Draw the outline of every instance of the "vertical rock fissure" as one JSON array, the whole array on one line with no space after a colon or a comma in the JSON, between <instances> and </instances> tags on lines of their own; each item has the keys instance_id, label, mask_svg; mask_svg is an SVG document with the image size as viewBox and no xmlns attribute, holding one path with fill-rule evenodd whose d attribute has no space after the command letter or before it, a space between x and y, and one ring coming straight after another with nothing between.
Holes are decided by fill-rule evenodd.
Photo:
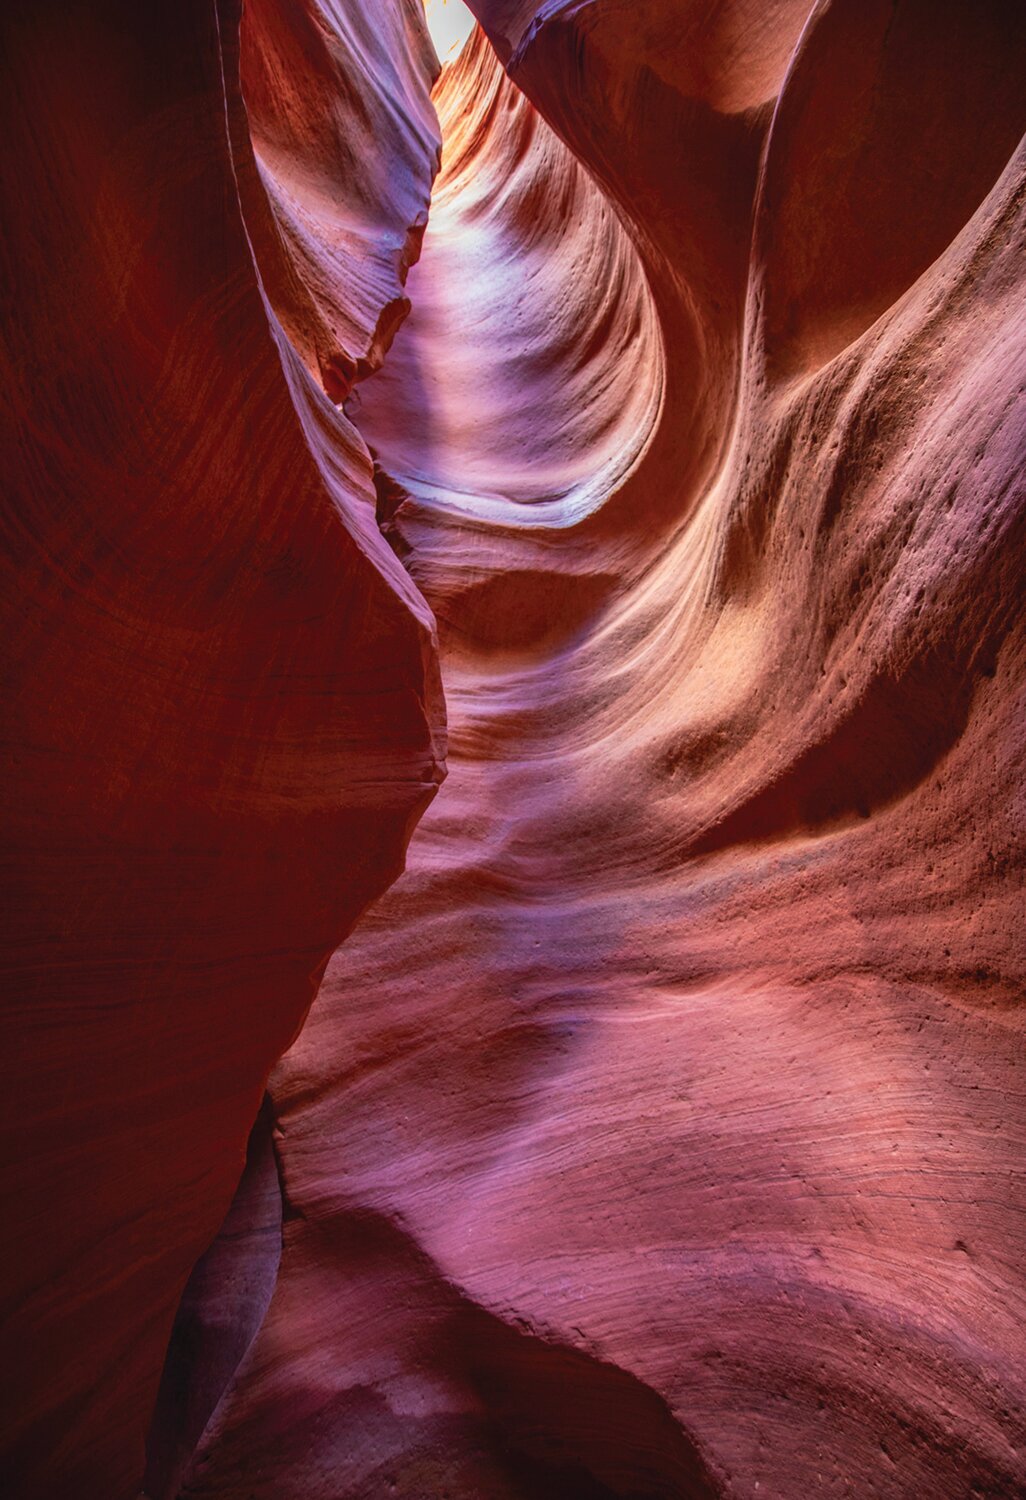
<instances>
[{"instance_id":1,"label":"vertical rock fissure","mask_svg":"<svg viewBox=\"0 0 1026 1500\"><path fill-rule=\"evenodd\" d=\"M148 1500L175 1500L192 1459L219 1404L258 1333L273 1295L281 1256L284 1199L273 1136L274 1118L270 1097L266 1094L248 1140L245 1166L226 1218L214 1240L197 1262L186 1285L175 1317L148 1438L144 1493Z\"/></svg>"}]
</instances>

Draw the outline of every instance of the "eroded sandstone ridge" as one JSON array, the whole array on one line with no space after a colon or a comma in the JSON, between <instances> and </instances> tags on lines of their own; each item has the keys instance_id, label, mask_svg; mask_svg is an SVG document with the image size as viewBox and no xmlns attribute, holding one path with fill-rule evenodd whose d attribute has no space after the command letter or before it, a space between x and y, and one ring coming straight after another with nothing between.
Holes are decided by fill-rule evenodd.
<instances>
[{"instance_id":1,"label":"eroded sandstone ridge","mask_svg":"<svg viewBox=\"0 0 1026 1500\"><path fill-rule=\"evenodd\" d=\"M450 730L449 781L420 823L405 872L330 960L315 1006L268 1087L282 1194L282 1259L265 1320L197 1447L157 1499L239 1500L607 1500L611 1497L1012 1500L1026 1490L1024 742L1026 11L1008 0L474 0L483 27L434 88L444 150L424 230L436 140L426 93L435 70L414 3L259 2L242 26L244 117L232 59L239 18L221 13L224 71L138 137L150 161L168 130L180 151L169 189L130 174L97 225L135 224L139 258L113 257L106 310L81 333L83 259L23 289L14 326L60 328L60 341L17 347L27 495L72 494L48 557L70 558L87 521L109 549L25 592L25 683L43 683L28 736L49 802L16 808L39 883L23 937L36 984L14 1147L23 1200L14 1238L33 1255L90 1253L60 1278L39 1258L20 1326L66 1363L18 1389L26 1432L88 1478L138 1431L146 1401L110 1375L129 1347L150 1382L174 1287L210 1236L234 1175L267 1064L301 1019L315 964L398 869L404 832L435 774L428 603L438 619ZM27 71L35 144L78 96L52 58ZM382 772L373 804L328 815L325 791L354 777L342 721ZM206 173L232 261L205 259L180 223ZM113 306L151 386L96 381ZM163 39L186 71L210 62L210 16L196 0L190 41ZM262 520L306 560L264 580ZM249 655L221 658L188 612L204 607ZM68 255L42 194L31 243ZM188 299L154 272L190 244ZM189 1295L219 1306L216 1243ZM157 110L161 91L134 78L123 108ZM132 449L111 437L115 398L132 406ZM95 21L54 35L79 60ZM172 359L150 325L159 312L187 354ZM172 433L184 470L154 491ZM73 755L103 754L104 799ZM173 1044L189 1067L171 1085L157 1065ZM54 144L54 205L75 200ZM370 531L371 505L407 576ZM84 1370L107 1380L84 1407ZM105 418L83 426L84 390Z\"/></svg>"}]
</instances>

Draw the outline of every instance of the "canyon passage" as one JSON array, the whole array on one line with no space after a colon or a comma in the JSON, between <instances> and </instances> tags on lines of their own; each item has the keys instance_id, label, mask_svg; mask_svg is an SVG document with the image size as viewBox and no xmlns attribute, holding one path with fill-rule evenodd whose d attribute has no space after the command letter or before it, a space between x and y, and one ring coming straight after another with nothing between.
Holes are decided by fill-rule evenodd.
<instances>
[{"instance_id":1,"label":"canyon passage","mask_svg":"<svg viewBox=\"0 0 1026 1500\"><path fill-rule=\"evenodd\" d=\"M0 17L5 621L3 1232L0 1488L14 1500L922 1500L1014 1500L1026 1492L1025 1044L1026 10L1012 0L355 0L11 0Z\"/></svg>"}]
</instances>

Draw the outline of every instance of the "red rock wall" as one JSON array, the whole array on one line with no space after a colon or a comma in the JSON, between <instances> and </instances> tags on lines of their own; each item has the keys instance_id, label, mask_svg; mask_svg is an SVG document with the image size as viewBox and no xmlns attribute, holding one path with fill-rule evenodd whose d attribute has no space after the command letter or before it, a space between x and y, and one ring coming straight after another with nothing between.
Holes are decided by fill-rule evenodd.
<instances>
[{"instance_id":1,"label":"red rock wall","mask_svg":"<svg viewBox=\"0 0 1026 1500\"><path fill-rule=\"evenodd\" d=\"M250 167L238 61L239 7L200 0L146 5L11 3L2 13L0 274L5 310L2 354L5 928L3 1135L3 1315L0 1488L10 1499L134 1496L142 1479L143 1447L175 1308L190 1268L215 1233L233 1194L268 1070L299 1029L329 954L365 907L400 872L409 833L440 779L442 709L430 612L376 529L370 459L361 438L311 381L267 297L291 312L276 275L253 256L268 202ZM361 296L346 303L360 331L397 297L404 247L426 210L437 145L427 96L433 66L418 9L396 0L385 35L410 108L384 103L352 149L368 178L389 186L363 207L366 234L395 248L366 264ZM291 8L342 71L352 40L327 10ZM309 137L305 180L338 164ZM246 18L251 51L271 13L266 4ZM345 239L346 266L355 277L362 244ZM369 360L361 331L345 349ZM279 84L302 58L279 58Z\"/></svg>"},{"instance_id":2,"label":"red rock wall","mask_svg":"<svg viewBox=\"0 0 1026 1500\"><path fill-rule=\"evenodd\" d=\"M435 89L446 144L420 261L413 264L435 139L416 81L432 72L411 2L368 30L355 3L329 13L338 46L259 0L243 26L242 77L253 138L228 85L229 154L213 123L220 84L184 90L219 148L196 153L258 253L226 308L223 261L185 258L219 290L167 305L231 388L213 427L198 375L171 365L141 431L164 412L205 485L156 492L183 515L168 572L168 528L112 525L90 576L124 581L102 627L51 607L44 639L71 662L47 722L86 755L83 725L114 660L151 661L113 644L125 596L152 621L205 606L269 667L175 649L179 675L104 699L104 765L160 710L159 733L135 749L117 895L81 904L82 866L44 842L72 831L95 871L98 827L23 799L24 847L54 875L28 910L46 1038L28 1052L15 1141L23 1254L76 1254L107 1230L101 1257L21 1296L23 1343L42 1326L79 1414L69 1426L48 1359L17 1392L26 1442L58 1431L57 1472L96 1475L96 1441L125 1478L174 1296L232 1189L199 1143L242 1144L267 1063L300 1020L317 960L398 867L401 833L431 778L427 612L370 529L371 463L379 522L440 621L451 776L419 827L406 872L332 959L305 1027L270 1079L283 1205L282 1265L266 1319L203 1438L180 1493L194 1500L599 1500L613 1496L1009 1500L1026 1489L1023 1026L1024 716L1024 12L1012 2L475 0L507 80L480 35ZM154 244L180 247L190 183L122 194L143 238L124 338L159 312ZM265 509L289 535L285 625L238 561L258 555ZM67 1165L64 1110L46 1155L43 1105L82 1057L80 1154ZM76 959L58 1009L52 906L95 918L75 939L103 979ZM327 818L324 792L377 759L373 806ZM97 1011L127 953L141 955L149 1005ZM109 500L77 405L68 464L81 494ZM80 818L83 799L34 721L18 743L49 754L48 796ZM227 493L231 507L214 603L196 566ZM182 793L185 730L199 789L219 753L224 799ZM150 476L161 451L118 445L119 473ZM305 684L282 734L281 659ZM81 1208L82 1170L99 1174L107 1218ZM205 1121L195 1105L238 1088L246 1105ZM330 552L324 494L357 542ZM139 1056L175 1057L175 1086L139 1069ZM69 107L49 60L43 121ZM196 876L180 829L218 851ZM309 371L344 401L353 428L317 397ZM386 159L362 178L345 164L357 148ZM162 1308L135 1368L123 1352ZM357 635L367 674L346 677ZM394 339L391 305L412 304Z\"/></svg>"},{"instance_id":3,"label":"red rock wall","mask_svg":"<svg viewBox=\"0 0 1026 1500\"><path fill-rule=\"evenodd\" d=\"M450 780L418 830L409 870L334 958L306 1028L271 1080L287 1209L282 1269L269 1316L185 1486L190 1498L692 1496L1013 1497L1026 1487L1023 1213L1023 542L1023 12L1013 5L822 4L480 4L477 8L511 74L590 171L595 185L473 46L435 96L448 139L406 327L353 410L376 455L382 521L440 617L451 736ZM592 436L621 414L632 463L608 480ZM616 283L597 338L591 315Z\"/></svg>"}]
</instances>

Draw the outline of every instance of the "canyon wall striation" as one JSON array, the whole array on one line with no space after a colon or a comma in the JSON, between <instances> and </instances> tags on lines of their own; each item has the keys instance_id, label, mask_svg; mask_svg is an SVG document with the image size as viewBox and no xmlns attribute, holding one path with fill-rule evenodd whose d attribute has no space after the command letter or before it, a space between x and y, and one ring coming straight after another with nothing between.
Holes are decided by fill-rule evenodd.
<instances>
[{"instance_id":1,"label":"canyon wall striation","mask_svg":"<svg viewBox=\"0 0 1026 1500\"><path fill-rule=\"evenodd\" d=\"M19 232L2 251L19 296L9 315L17 732L11 738L21 1028L10 1087L14 1281L6 1411L31 1493L130 1494L176 1300L232 1197L268 1070L280 1053L232 1217L191 1278L182 1310L202 1332L151 1435L152 1500L608 1500L612 1497L1008 1500L1026 1490L1024 719L1026 16L1011 0L473 0L482 27L438 79L417 4L266 0L215 10L196 3L139 18L120 6L17 10L7 25L18 83L2 154ZM431 612L449 712L448 782L437 800L442 722ZM264 1248L231 1270L231 1240Z\"/></svg>"},{"instance_id":2,"label":"canyon wall striation","mask_svg":"<svg viewBox=\"0 0 1026 1500\"><path fill-rule=\"evenodd\" d=\"M420 825L407 872L334 957L306 1027L271 1079L286 1207L282 1267L266 1323L208 1433L184 1493L191 1498L704 1496L1013 1497L1026 1485L1023 1215L1023 485L1023 19L1015 7L908 4L481 4L476 7L508 79L479 33L435 89L445 151L406 320L383 367L349 405L375 456L381 523L438 616L450 723L450 780Z\"/></svg>"},{"instance_id":3,"label":"canyon wall striation","mask_svg":"<svg viewBox=\"0 0 1026 1500\"><path fill-rule=\"evenodd\" d=\"M401 283L427 210L439 142L428 96L434 63L419 6L396 1L384 26L343 6L247 7L241 71L257 100L251 145L241 83L238 3L15 3L2 13L2 354L5 928L3 1135L3 1300L0 1489L13 1500L134 1497L142 1481L143 1449L176 1307L192 1266L216 1233L236 1189L269 1069L298 1031L331 950L402 867L406 840L441 777L443 712L431 613L375 526L371 460L363 440L307 372L312 362L358 374L372 365L404 305ZM347 278L342 319L336 287L304 280L311 257ZM337 113L289 109L296 97L310 104L312 77ZM356 205L339 186L358 175L378 188ZM344 132L352 159L343 173L332 144Z\"/></svg>"}]
</instances>

